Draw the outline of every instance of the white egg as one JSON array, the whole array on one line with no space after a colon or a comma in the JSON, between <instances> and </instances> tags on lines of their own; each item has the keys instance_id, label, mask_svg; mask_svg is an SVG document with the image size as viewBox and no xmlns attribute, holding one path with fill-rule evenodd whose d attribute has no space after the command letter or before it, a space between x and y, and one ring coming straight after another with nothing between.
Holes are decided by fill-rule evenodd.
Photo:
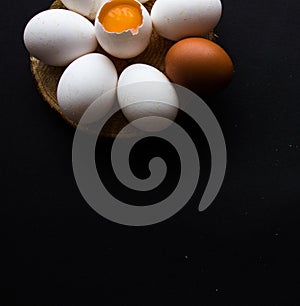
<instances>
[{"instance_id":1,"label":"white egg","mask_svg":"<svg viewBox=\"0 0 300 306\"><path fill-rule=\"evenodd\" d=\"M30 54L37 58L46 64L56 66L65 66L67 65L77 58L83 55L94 51L97 47L97 42L94 29L92 23L82 16L74 12L62 9L54 9L41 12L32 18L28 23L24 31L24 42L26 47Z\"/></svg>"},{"instance_id":2,"label":"white egg","mask_svg":"<svg viewBox=\"0 0 300 306\"><path fill-rule=\"evenodd\" d=\"M89 18L89 19L94 20L97 12L103 3L104 3L109 0L61 0L62 3L69 9Z\"/></svg>"},{"instance_id":3,"label":"white egg","mask_svg":"<svg viewBox=\"0 0 300 306\"><path fill-rule=\"evenodd\" d=\"M222 11L222 5L220 0L186 0L188 1L180 0L156 0L151 11L151 17L155 28L159 35L170 40L177 41L183 38L195 36L204 36L214 29L220 19Z\"/></svg>"},{"instance_id":4,"label":"white egg","mask_svg":"<svg viewBox=\"0 0 300 306\"><path fill-rule=\"evenodd\" d=\"M159 131L169 126L170 124L176 117L179 104L178 98L175 90L173 86L164 74L155 68L145 64L133 64L125 69L121 74L119 78L117 90L117 95L120 107L128 121L138 128L145 131ZM135 119L146 118L142 121L133 122ZM167 122L164 118L169 119Z\"/></svg>"},{"instance_id":5,"label":"white egg","mask_svg":"<svg viewBox=\"0 0 300 306\"><path fill-rule=\"evenodd\" d=\"M110 59L103 55L96 53L92 53L83 56L71 63L66 69L60 78L57 90L57 97L58 103L63 114L74 122L78 122L88 107L97 100L98 103L97 108L97 117L100 118L106 114L112 107L116 97L116 88L118 78L116 68ZM98 99L107 92L111 93L109 97L102 101Z\"/></svg>"},{"instance_id":6,"label":"white egg","mask_svg":"<svg viewBox=\"0 0 300 306\"><path fill-rule=\"evenodd\" d=\"M112 0L105 3L99 10L96 16L95 25L96 36L100 45L105 51L114 56L123 59L135 57L144 51L149 44L152 31L152 22L149 14L145 7L139 2L135 0Z\"/></svg>"}]
</instances>

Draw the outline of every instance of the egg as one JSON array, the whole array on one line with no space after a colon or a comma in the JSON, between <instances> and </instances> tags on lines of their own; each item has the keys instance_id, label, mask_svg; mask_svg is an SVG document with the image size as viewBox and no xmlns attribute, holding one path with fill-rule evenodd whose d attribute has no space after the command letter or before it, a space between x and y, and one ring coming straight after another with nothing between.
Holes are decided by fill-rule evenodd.
<instances>
[{"instance_id":1,"label":"egg","mask_svg":"<svg viewBox=\"0 0 300 306\"><path fill-rule=\"evenodd\" d=\"M97 117L100 118L108 112L114 104L116 96L116 89L118 78L116 68L110 59L104 55L97 53L90 53L79 58L70 64L63 73L59 81L57 89L57 99L61 110L66 117L76 123L79 121L85 111L96 99L98 103L97 108ZM107 92L111 93L102 101L98 99Z\"/></svg>"},{"instance_id":2,"label":"egg","mask_svg":"<svg viewBox=\"0 0 300 306\"><path fill-rule=\"evenodd\" d=\"M179 103L176 91L173 86L164 74L157 69L149 65L143 64L134 64L127 67L121 74L119 78L117 90L117 96L120 107L128 121L132 123L137 128L144 131L159 131L168 127L176 117ZM138 119L146 117L145 120L134 122L134 120ZM169 119L170 121L163 120L163 118Z\"/></svg>"},{"instance_id":3,"label":"egg","mask_svg":"<svg viewBox=\"0 0 300 306\"><path fill-rule=\"evenodd\" d=\"M44 11L34 16L27 24L24 31L24 43L29 53L46 64L56 66L66 66L77 58L83 55L94 51L98 46L93 25L84 17L74 12L62 9L53 9L51 10Z\"/></svg>"},{"instance_id":4,"label":"egg","mask_svg":"<svg viewBox=\"0 0 300 306\"><path fill-rule=\"evenodd\" d=\"M194 36L206 36L209 32L213 30L218 23L220 19L222 11L222 5L220 0L156 0L151 11L151 17L155 28L159 35L170 40L177 41L184 38Z\"/></svg>"},{"instance_id":5,"label":"egg","mask_svg":"<svg viewBox=\"0 0 300 306\"><path fill-rule=\"evenodd\" d=\"M94 20L97 12L103 3L107 1L108 0L61 0L62 3L69 9L89 18L89 19Z\"/></svg>"},{"instance_id":6,"label":"egg","mask_svg":"<svg viewBox=\"0 0 300 306\"><path fill-rule=\"evenodd\" d=\"M125 59L135 57L144 51L149 44L152 31L152 24L150 16L147 10L139 1L133 0L112 0L105 3L99 10L96 16L95 25L96 36L101 47L107 52L115 57Z\"/></svg>"},{"instance_id":7,"label":"egg","mask_svg":"<svg viewBox=\"0 0 300 306\"><path fill-rule=\"evenodd\" d=\"M212 41L202 38L187 38L175 43L167 52L165 60L165 71L170 80L178 84L188 88L200 95L207 95L218 91L224 88L232 79L234 72L234 67L231 59L224 49Z\"/></svg>"}]
</instances>

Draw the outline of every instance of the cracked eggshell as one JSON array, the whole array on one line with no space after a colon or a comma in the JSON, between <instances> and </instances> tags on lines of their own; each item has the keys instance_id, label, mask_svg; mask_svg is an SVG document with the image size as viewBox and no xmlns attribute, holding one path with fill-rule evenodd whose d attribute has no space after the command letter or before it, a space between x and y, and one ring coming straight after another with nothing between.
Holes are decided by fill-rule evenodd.
<instances>
[{"instance_id":1,"label":"cracked eggshell","mask_svg":"<svg viewBox=\"0 0 300 306\"><path fill-rule=\"evenodd\" d=\"M27 24L24 31L24 43L29 53L46 64L56 66L65 66L69 64L77 58L83 55L94 51L97 47L97 42L94 29L92 23L82 16L74 12L63 9L54 9L44 11L34 16Z\"/></svg>"},{"instance_id":2,"label":"cracked eggshell","mask_svg":"<svg viewBox=\"0 0 300 306\"><path fill-rule=\"evenodd\" d=\"M151 16L154 27L160 36L175 41L188 37L199 36L205 36L215 28L220 19L222 11L222 5L220 0L189 0L185 1L179 0L156 0L151 11Z\"/></svg>"},{"instance_id":3,"label":"cracked eggshell","mask_svg":"<svg viewBox=\"0 0 300 306\"><path fill-rule=\"evenodd\" d=\"M135 0L134 2L139 4L141 10L142 16L142 24L138 28L138 30L134 29L130 29L119 33L115 32L109 32L105 30L103 26L99 20L99 16L101 12L105 5L113 1L107 1L99 10L96 15L95 24L95 29L96 37L100 45L105 51L114 56L118 58L125 59L134 57L138 55L144 51L147 47L149 45L152 32L152 23L151 18L147 10L139 1ZM127 3L131 3L134 1L121 0L119 4Z\"/></svg>"},{"instance_id":4,"label":"cracked eggshell","mask_svg":"<svg viewBox=\"0 0 300 306\"><path fill-rule=\"evenodd\" d=\"M100 118L106 114L112 107L116 97L116 88L118 78L116 68L110 59L104 55L97 53L92 53L83 56L71 63L66 69L60 78L57 90L57 97L58 103L63 114L74 122L78 122L85 111L93 102L97 100L97 117ZM109 91L109 98L105 94L105 99L101 101L100 97Z\"/></svg>"},{"instance_id":5,"label":"cracked eggshell","mask_svg":"<svg viewBox=\"0 0 300 306\"><path fill-rule=\"evenodd\" d=\"M61 1L67 8L80 14L92 20L94 20L97 12L99 9L107 0L61 0Z\"/></svg>"},{"instance_id":6,"label":"cracked eggshell","mask_svg":"<svg viewBox=\"0 0 300 306\"><path fill-rule=\"evenodd\" d=\"M117 94L119 105L124 115L133 125L141 130L148 131L159 131L168 127L176 117L178 109L179 103L175 88L164 74L152 66L144 64L134 64L127 67L121 74L118 81ZM145 118L145 120L141 122L131 122L141 118ZM165 118L166 118L172 121L161 120Z\"/></svg>"}]
</instances>

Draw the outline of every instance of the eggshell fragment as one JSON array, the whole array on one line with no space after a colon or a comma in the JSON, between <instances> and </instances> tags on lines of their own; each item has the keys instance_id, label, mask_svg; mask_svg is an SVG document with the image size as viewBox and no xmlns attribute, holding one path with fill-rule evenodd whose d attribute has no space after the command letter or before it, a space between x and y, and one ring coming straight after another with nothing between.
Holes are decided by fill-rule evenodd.
<instances>
[{"instance_id":1,"label":"eggshell fragment","mask_svg":"<svg viewBox=\"0 0 300 306\"><path fill-rule=\"evenodd\" d=\"M94 101L98 100L97 111L98 111L97 118L101 118L101 114L103 117L111 108L115 100L117 81L118 78L116 68L109 58L103 55L96 53L90 53L92 54L85 55L72 62L65 70L60 79L57 90L57 98L60 108L64 115L74 122L77 123L86 110ZM109 99L106 94L105 100L99 102L99 97L108 92L110 92Z\"/></svg>"},{"instance_id":2,"label":"eggshell fragment","mask_svg":"<svg viewBox=\"0 0 300 306\"><path fill-rule=\"evenodd\" d=\"M24 42L29 53L46 64L56 66L65 66L67 65L77 58L83 55L94 51L97 46L97 42L93 26L86 18L74 12L62 9L53 9L51 10L43 11L32 18L25 27L24 34Z\"/></svg>"},{"instance_id":3,"label":"eggshell fragment","mask_svg":"<svg viewBox=\"0 0 300 306\"><path fill-rule=\"evenodd\" d=\"M126 68L121 74L118 82L117 95L120 106L126 118L136 127L145 131L158 131L164 129L170 125L170 123L160 119L159 117L174 120L176 117L179 104L178 98L175 90L173 86L164 74L155 68L145 64L135 64ZM133 122L131 121L146 117L146 119L142 122Z\"/></svg>"}]
</instances>

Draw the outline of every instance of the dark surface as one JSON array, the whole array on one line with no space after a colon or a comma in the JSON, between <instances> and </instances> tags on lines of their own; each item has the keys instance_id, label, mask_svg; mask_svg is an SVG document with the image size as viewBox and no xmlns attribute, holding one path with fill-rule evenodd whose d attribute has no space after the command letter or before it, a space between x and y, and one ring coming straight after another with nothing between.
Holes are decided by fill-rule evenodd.
<instances>
[{"instance_id":1,"label":"dark surface","mask_svg":"<svg viewBox=\"0 0 300 306\"><path fill-rule=\"evenodd\" d=\"M257 1L224 1L224 14L216 32L221 36L218 41L231 55L236 67L235 79L227 90L207 100L220 122L226 139L228 152L228 170L222 189L214 203L204 213L197 213L197 203L193 201L172 218L161 224L144 228L132 228L111 223L95 213L85 202L78 191L72 172L71 155L73 128L67 125L41 98L35 87L29 68L29 58L22 41L22 32L27 21L36 13L49 7L51 0L6 2L1 4L1 118L2 128L1 167L3 196L1 207L4 212L2 252L7 254L1 274L4 280L2 297L7 297L6 305L165 305L299 305L299 220L300 214L299 163L300 145L299 62L300 2L293 0Z\"/></svg>"}]
</instances>

